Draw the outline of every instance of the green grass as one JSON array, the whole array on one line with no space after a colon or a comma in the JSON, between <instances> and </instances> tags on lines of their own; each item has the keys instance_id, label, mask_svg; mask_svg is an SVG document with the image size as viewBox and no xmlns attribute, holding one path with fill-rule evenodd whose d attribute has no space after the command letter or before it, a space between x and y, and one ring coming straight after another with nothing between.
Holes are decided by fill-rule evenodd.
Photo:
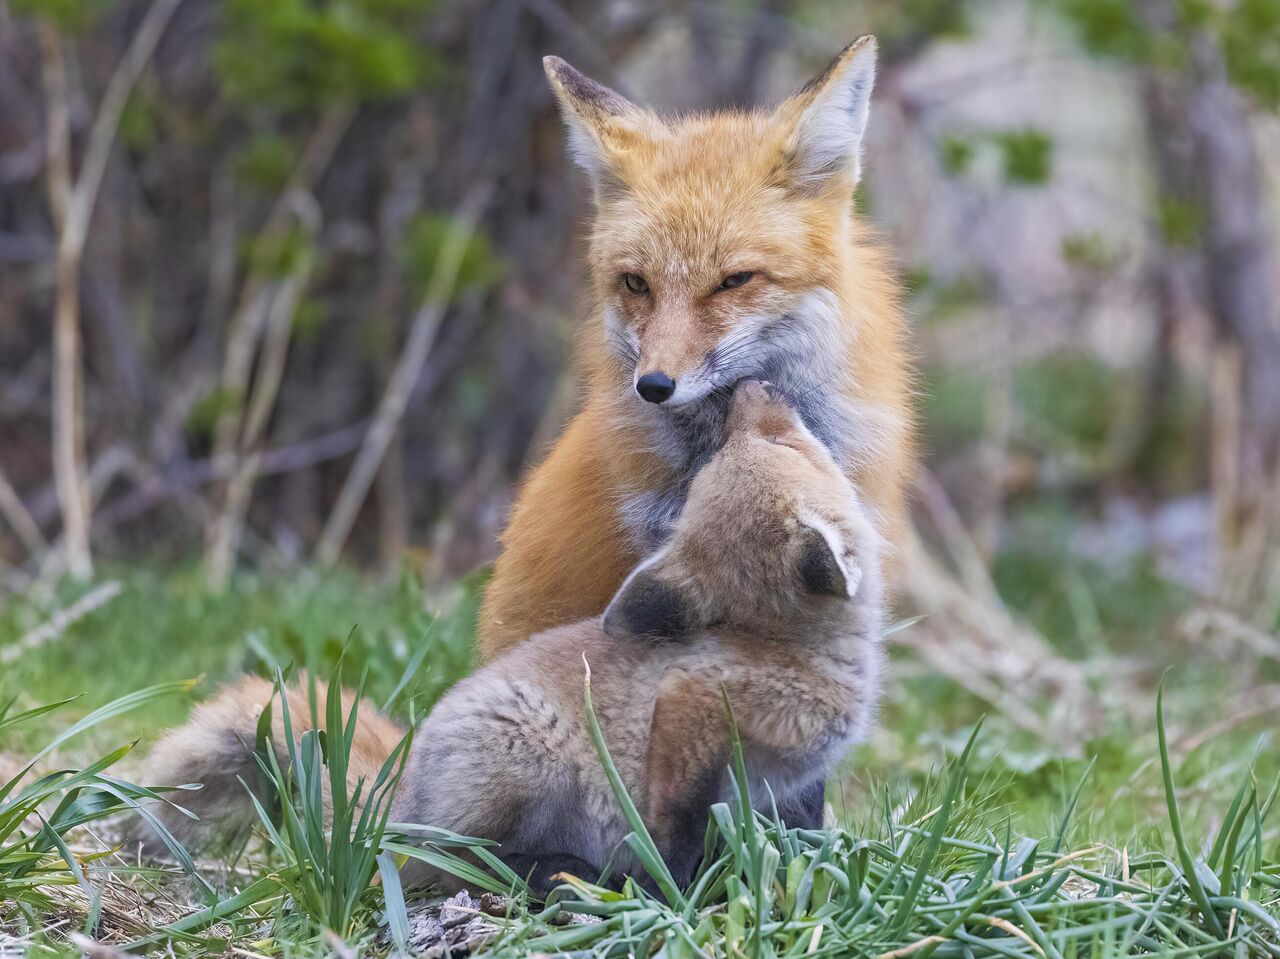
<instances>
[{"instance_id":1,"label":"green grass","mask_svg":"<svg viewBox=\"0 0 1280 959\"><path fill-rule=\"evenodd\" d=\"M25 902L0 892L0 933L24 940L33 955L70 954L66 932L94 928L118 942L150 938L179 955L310 955L331 952L330 930L362 952L381 955L404 937L406 915L392 865L412 853L463 875L475 887L517 892L509 920L494 919L498 956L562 951L585 955L694 955L878 955L915 947L909 955L960 956L1280 955L1274 924L1280 900L1280 815L1273 800L1280 767L1272 717L1254 717L1188 750L1187 737L1234 713L1248 685L1273 675L1274 663L1243 663L1176 640L1170 623L1186 601L1147 578L1136 581L1150 598L1130 604L1136 585L1094 580L1097 634L1083 643L1051 576L1038 582L1027 569L1001 577L1006 595L1045 625L1062 650L1106 664L1119 655L1141 658L1140 691L1114 703L1077 754L1056 754L950 683L900 661L888 688L879 731L852 756L828 794L841 827L817 832L789 830L769 816L747 815L744 796L714 810L708 825L708 862L692 890L652 897L636 886L609 892L581 877L550 906L530 903L489 851L460 837L428 831L425 849L410 845L407 828L362 804L372 790L385 798L398 772L393 763L360 795L335 802L339 829L323 829L322 782L341 782L348 716L329 715L293 749L288 767L267 765L278 805L251 844L219 868L199 870L208 890L178 872L140 869L112 854L110 824L96 825L122 803L101 798L94 775L125 784L137 769L126 745L139 738L138 754L214 685L249 669L267 675L292 662L321 677L362 677L367 694L401 720L420 714L470 665L475 583L429 598L408 578L382 586L347 575L241 580L224 596L209 595L193 572L128 573L120 597L14 663L0 681L10 721L0 726L0 784L82 719L84 728L47 754L62 772L35 801L56 832L27 824L0 836L0 890L20 863ZM46 619L49 609L17 600L0 611L0 648ZM124 894L168 905L145 931L113 919ZM127 713L111 702L138 689L199 678L194 691L139 695ZM632 843L664 889L661 862L638 828ZM602 921L589 926L560 924L563 912L590 913ZM1166 672L1160 725L1155 686ZM65 606L79 592L69 587L56 598ZM83 693L52 712L38 708Z\"/></svg>"},{"instance_id":2,"label":"green grass","mask_svg":"<svg viewBox=\"0 0 1280 959\"><path fill-rule=\"evenodd\" d=\"M370 696L381 705L395 693L394 715L405 717L411 704L423 709L472 667L472 625L479 584L469 580L440 595L426 596L410 576L379 585L343 572L324 576L305 571L289 578L238 577L225 594L210 593L196 567L174 571L121 570L119 577L127 586L111 603L0 671L0 700L17 695L33 704L80 695L71 712L84 711L156 681L200 678L199 694L247 670L271 679L276 664L291 664L328 676L343 656L354 675L367 668ZM51 606L66 606L85 589L65 586L50 604L15 599L0 604L0 647L8 644L48 618ZM134 715L133 735L146 735L182 721L192 701L170 698ZM15 746L49 727L29 726ZM107 568L100 578L113 579L117 573Z\"/></svg>"}]
</instances>

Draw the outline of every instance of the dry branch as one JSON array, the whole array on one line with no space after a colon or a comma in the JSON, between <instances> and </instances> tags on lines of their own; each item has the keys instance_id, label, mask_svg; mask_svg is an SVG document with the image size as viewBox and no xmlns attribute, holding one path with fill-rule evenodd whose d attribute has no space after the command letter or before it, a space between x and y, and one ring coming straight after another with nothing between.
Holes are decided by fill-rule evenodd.
<instances>
[{"instance_id":1,"label":"dry branch","mask_svg":"<svg viewBox=\"0 0 1280 959\"><path fill-rule=\"evenodd\" d=\"M74 623L105 605L121 593L122 587L119 582L109 581L98 586L65 609L57 611L49 620L25 634L15 642L0 649L0 664L10 664L31 650L59 637Z\"/></svg>"},{"instance_id":2,"label":"dry branch","mask_svg":"<svg viewBox=\"0 0 1280 959\"><path fill-rule=\"evenodd\" d=\"M491 193L487 185L472 190L459 207L438 256L425 294L369 430L343 486L334 509L327 521L317 549L317 558L324 566L336 562L391 441L401 421L411 395L429 355L442 318L454 291L464 254Z\"/></svg>"},{"instance_id":3,"label":"dry branch","mask_svg":"<svg viewBox=\"0 0 1280 959\"><path fill-rule=\"evenodd\" d=\"M254 402L240 403L248 391L259 341L271 324L268 313L281 293L268 277L252 271L244 282L235 312L231 316L220 383L223 394L237 401L237 412L220 415L215 425L214 458L252 454L253 439L247 435ZM334 105L322 116L260 232L259 240L270 243L284 238L299 197L311 197L313 185L327 167L357 112L350 104ZM210 584L219 586L227 581L239 536L235 514L247 508L247 479L255 466L246 463L247 473L234 472L224 496L224 507L206 528L206 562ZM318 219L318 209L313 199L309 199L307 216ZM256 395L265 399L265 393L255 386Z\"/></svg>"},{"instance_id":4,"label":"dry branch","mask_svg":"<svg viewBox=\"0 0 1280 959\"><path fill-rule=\"evenodd\" d=\"M69 100L63 42L52 22L40 23L44 88L47 100L47 178L50 207L59 238L56 259L56 286L53 331L54 342L52 436L55 486L62 515L67 566L72 575L83 579L93 575L89 540L89 509L83 476L84 449L79 320L78 268L81 250L75 242L71 218L73 186L71 163Z\"/></svg>"},{"instance_id":5,"label":"dry branch","mask_svg":"<svg viewBox=\"0 0 1280 959\"><path fill-rule=\"evenodd\" d=\"M1057 655L1046 640L1029 627L1017 621L995 595L975 595L928 552L914 533L901 552L903 568L902 580L915 608L928 617L927 621L902 634L902 640L930 665L974 695L994 706L1014 723L1064 750L1078 749L1090 720L1096 719L1099 712L1083 669Z\"/></svg>"},{"instance_id":6,"label":"dry branch","mask_svg":"<svg viewBox=\"0 0 1280 959\"><path fill-rule=\"evenodd\" d=\"M0 512L28 551L33 554L45 550L48 545L37 524L2 470L0 470Z\"/></svg>"},{"instance_id":7,"label":"dry branch","mask_svg":"<svg viewBox=\"0 0 1280 959\"><path fill-rule=\"evenodd\" d=\"M53 22L43 19L39 27L43 59L43 75L48 111L46 143L50 205L58 235L54 324L55 355L53 409L53 443L55 478L63 520L68 572L81 579L93 575L89 538L91 506L83 473L85 455L81 347L79 325L80 270L88 229L120 121L129 97L181 0L156 0L146 12L126 52L112 73L92 126L79 176L73 179L70 134L70 115L65 46Z\"/></svg>"},{"instance_id":8,"label":"dry branch","mask_svg":"<svg viewBox=\"0 0 1280 959\"><path fill-rule=\"evenodd\" d=\"M292 273L278 284L265 311L266 331L259 372L246 408L239 442L240 457L226 489L222 508L213 522L207 561L207 575L211 586L219 589L225 586L233 567L261 457L259 448L283 378L296 311L313 265L313 257L304 254ZM299 194L295 197L309 240L319 228L319 209L310 195Z\"/></svg>"},{"instance_id":9,"label":"dry branch","mask_svg":"<svg viewBox=\"0 0 1280 959\"><path fill-rule=\"evenodd\" d=\"M323 115L274 205L259 235L260 241L268 243L282 239L291 223L291 205L298 194L310 194L316 181L325 169L355 116L355 109L344 104L332 108ZM229 329L220 387L228 397L244 397L249 385L257 344L265 319L265 309L272 285L269 278L252 272L245 280L236 309L229 322ZM215 456L229 453L234 449L243 424L238 417L229 414L220 418L216 426Z\"/></svg>"}]
</instances>

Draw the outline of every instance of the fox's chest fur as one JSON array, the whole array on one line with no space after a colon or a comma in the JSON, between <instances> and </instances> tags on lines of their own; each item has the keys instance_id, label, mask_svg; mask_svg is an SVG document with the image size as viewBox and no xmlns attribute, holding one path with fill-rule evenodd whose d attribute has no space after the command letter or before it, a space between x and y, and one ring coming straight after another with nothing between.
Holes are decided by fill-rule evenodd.
<instances>
[{"instance_id":1,"label":"fox's chest fur","mask_svg":"<svg viewBox=\"0 0 1280 959\"><path fill-rule=\"evenodd\" d=\"M837 362L838 356L807 348L827 341L828 337L812 335L802 326L793 334L794 345L764 358L752 376L767 381L781 391L800 416L807 428L827 447L847 474L879 455L886 441L887 426L902 419L901 412L854 397L847 373ZM665 542L684 505L691 479L722 445L733 394L731 387L713 391L707 398L689 407L666 411L630 396L621 414L637 421L653 452L667 468L663 482L651 488L620 490L620 519L637 550L644 554Z\"/></svg>"}]
</instances>

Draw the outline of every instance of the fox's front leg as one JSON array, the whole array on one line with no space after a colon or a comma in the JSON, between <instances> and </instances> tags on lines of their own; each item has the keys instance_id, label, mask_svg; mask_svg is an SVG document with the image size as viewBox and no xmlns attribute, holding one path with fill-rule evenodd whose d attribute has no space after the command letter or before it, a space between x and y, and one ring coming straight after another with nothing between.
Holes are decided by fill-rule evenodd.
<instances>
[{"instance_id":1,"label":"fox's front leg","mask_svg":"<svg viewBox=\"0 0 1280 959\"><path fill-rule=\"evenodd\" d=\"M489 661L539 631L599 614L640 557L623 530L614 471L633 476L645 475L634 449L617 448L618 432L595 408L588 407L573 420L554 449L523 485L502 538L503 548L485 591L478 627L478 642L482 660Z\"/></svg>"},{"instance_id":2,"label":"fox's front leg","mask_svg":"<svg viewBox=\"0 0 1280 959\"><path fill-rule=\"evenodd\" d=\"M677 884L683 888L690 883L702 855L708 810L721 796L730 751L719 688L707 679L674 669L661 681L651 724L647 755L646 774L649 822L659 848Z\"/></svg>"}]
</instances>

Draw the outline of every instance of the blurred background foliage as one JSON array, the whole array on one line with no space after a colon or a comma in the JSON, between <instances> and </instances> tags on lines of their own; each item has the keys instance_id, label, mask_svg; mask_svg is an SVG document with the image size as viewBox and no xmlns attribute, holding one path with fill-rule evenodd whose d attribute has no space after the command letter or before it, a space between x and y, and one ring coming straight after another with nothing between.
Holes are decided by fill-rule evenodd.
<instances>
[{"instance_id":1,"label":"blurred background foliage","mask_svg":"<svg viewBox=\"0 0 1280 959\"><path fill-rule=\"evenodd\" d=\"M190 602L240 610L225 626L249 631L238 595L280 597L257 583L334 559L397 582L406 568L426 599L467 624L475 589L451 586L492 559L514 484L571 415L579 393L570 351L593 321L575 314L588 189L568 163L540 57L557 52L593 76L665 111L767 104L800 86L849 39L874 31L883 51L858 205L901 262L919 345L925 465L902 606L929 616L902 639L976 707L995 702L1029 733L1085 741L1099 709L1193 650L1204 676L1279 709L1280 287L1274 225L1280 130L1280 0L0 0L0 576L15 606L5 629L20 636L60 594L60 573L81 570L51 443L61 336L77 336L76 387L66 397L83 423L64 448L77 462L86 515L82 556L140 570L139 596L160 595L152 570L180 568L177 623L195 622ZM352 466L400 371L407 375L406 405L369 485L352 484ZM86 181L91 215L78 257L58 208L59 177L73 194ZM304 621L338 636L348 577ZM99 189L85 173L101 136L110 148ZM358 511L345 530L332 516L346 496ZM74 305L73 323L53 321L59 303Z\"/></svg>"}]
</instances>

